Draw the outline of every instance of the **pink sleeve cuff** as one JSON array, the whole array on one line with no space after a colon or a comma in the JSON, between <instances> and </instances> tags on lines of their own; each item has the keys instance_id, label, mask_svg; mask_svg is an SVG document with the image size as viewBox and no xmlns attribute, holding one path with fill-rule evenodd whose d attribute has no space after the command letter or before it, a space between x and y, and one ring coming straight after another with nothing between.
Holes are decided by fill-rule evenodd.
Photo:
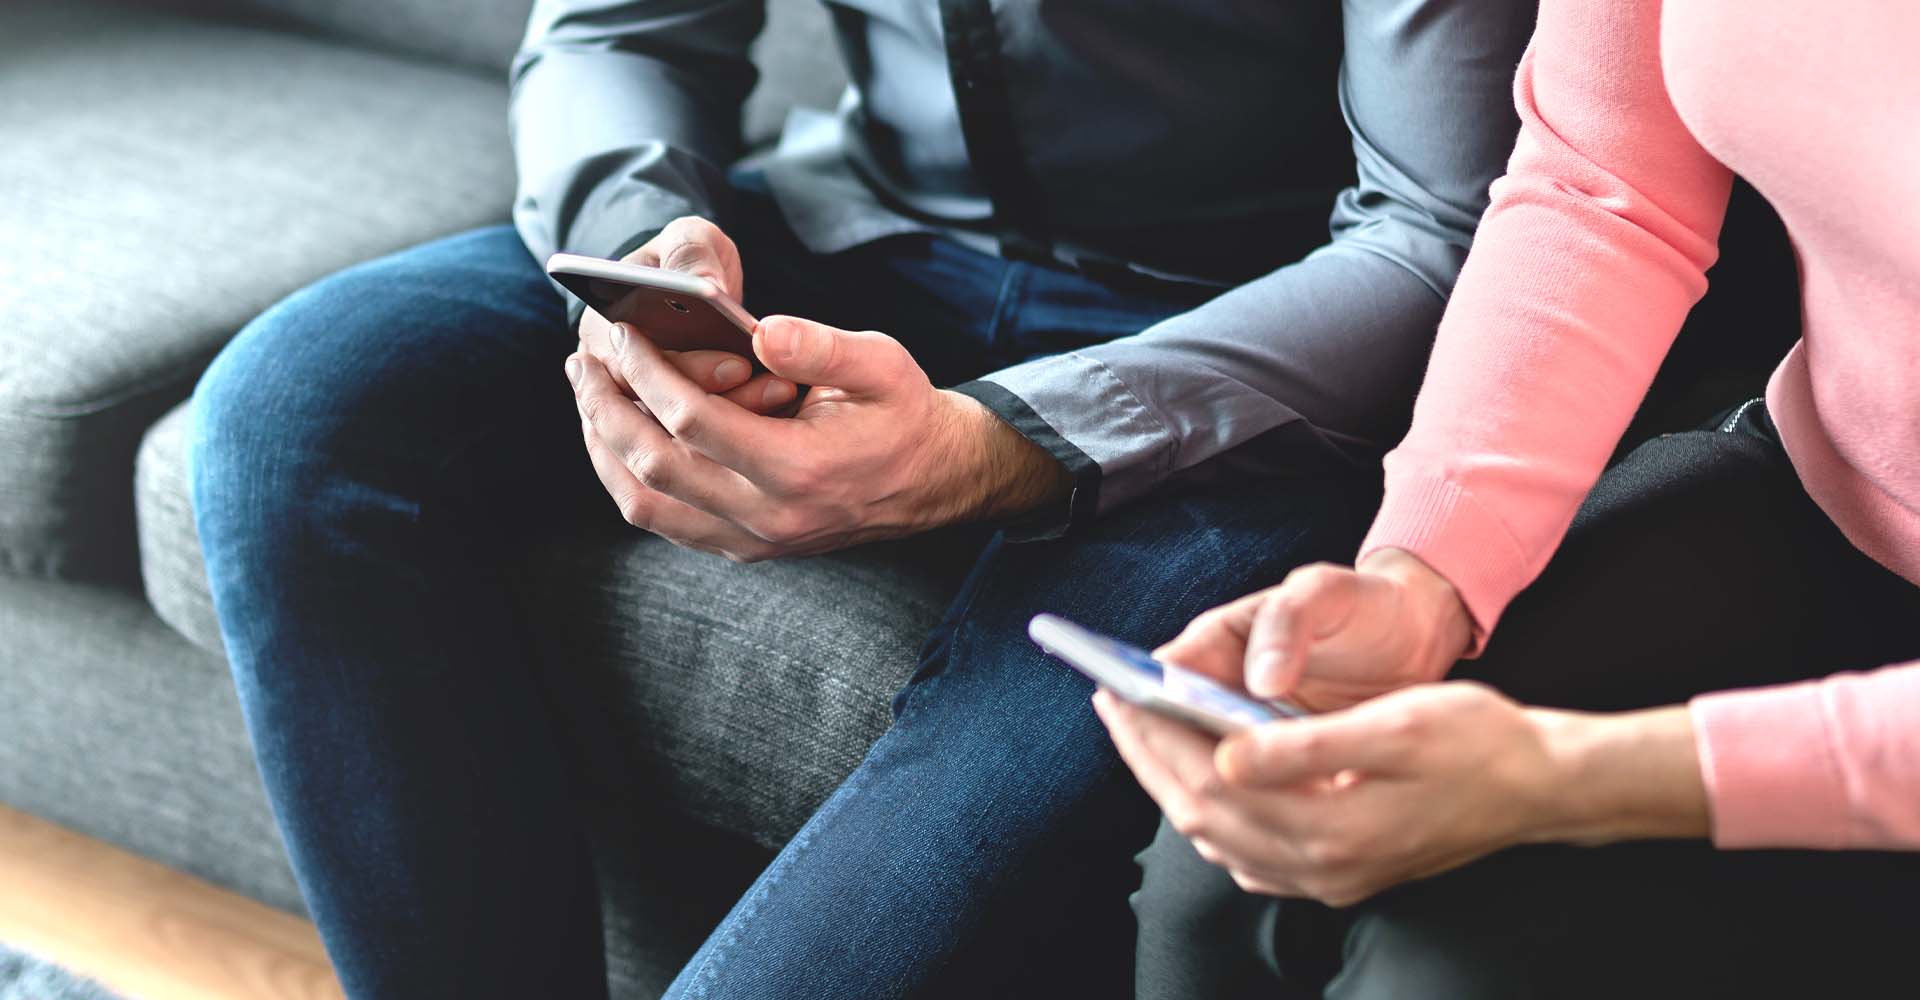
<instances>
[{"instance_id":1,"label":"pink sleeve cuff","mask_svg":"<svg viewBox=\"0 0 1920 1000\"><path fill-rule=\"evenodd\" d=\"M1693 699L1689 706L1712 820L1713 842L1720 848L1765 848L1786 847L1834 849L1849 847L1849 806L1845 784L1826 726L1820 685L1809 683L1708 694Z\"/></svg>"},{"instance_id":2,"label":"pink sleeve cuff","mask_svg":"<svg viewBox=\"0 0 1920 1000\"><path fill-rule=\"evenodd\" d=\"M1399 548L1418 557L1455 587L1473 620L1474 634L1467 657L1478 656L1510 600L1529 583L1533 572L1524 553L1505 526L1464 489L1443 476L1427 473L1394 473L1390 462L1384 502L1360 550L1359 559L1380 549Z\"/></svg>"}]
</instances>

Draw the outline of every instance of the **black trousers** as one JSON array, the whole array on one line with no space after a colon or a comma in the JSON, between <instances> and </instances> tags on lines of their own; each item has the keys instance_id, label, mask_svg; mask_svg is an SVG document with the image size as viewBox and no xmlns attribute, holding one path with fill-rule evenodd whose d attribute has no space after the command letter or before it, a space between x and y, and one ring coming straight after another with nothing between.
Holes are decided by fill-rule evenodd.
<instances>
[{"instance_id":1,"label":"black trousers","mask_svg":"<svg viewBox=\"0 0 1920 1000\"><path fill-rule=\"evenodd\" d=\"M1654 842L1595 848L1553 846L1512 849L1339 911L1312 902L1247 895L1165 824L1141 859L1146 874L1134 902L1140 925L1138 992L1142 1000L1295 996L1396 997L1920 995L1911 949L1920 946L1920 853L1715 850L1703 842ZM1857 552L1804 493L1759 402L1728 414L1708 429L1659 437L1637 448L1602 477L1545 574L1513 603L1482 659L1461 663L1453 675L1486 681L1527 704L1615 711L1682 702L1700 692L1792 681L1920 657L1920 590Z\"/></svg>"}]
</instances>

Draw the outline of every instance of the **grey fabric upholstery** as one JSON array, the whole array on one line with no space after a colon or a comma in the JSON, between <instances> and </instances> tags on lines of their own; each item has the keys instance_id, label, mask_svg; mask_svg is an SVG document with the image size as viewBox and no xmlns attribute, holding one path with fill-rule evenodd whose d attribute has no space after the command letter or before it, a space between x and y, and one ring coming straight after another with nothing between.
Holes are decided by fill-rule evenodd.
<instances>
[{"instance_id":1,"label":"grey fabric upholstery","mask_svg":"<svg viewBox=\"0 0 1920 1000\"><path fill-rule=\"evenodd\" d=\"M782 845L853 768L889 723L891 697L912 673L920 643L938 622L976 548L960 534L868 547L823 557L740 566L619 528L619 536L586 535L542 554L526 578L557 709L599 773L616 781L595 796L623 800L636 781L679 812L770 846Z\"/></svg>"},{"instance_id":2,"label":"grey fabric upholstery","mask_svg":"<svg viewBox=\"0 0 1920 1000\"><path fill-rule=\"evenodd\" d=\"M155 618L138 596L116 588L0 575L0 801L296 912L301 900L269 815L225 664L221 659L186 643Z\"/></svg>"},{"instance_id":3,"label":"grey fabric upholstery","mask_svg":"<svg viewBox=\"0 0 1920 1000\"><path fill-rule=\"evenodd\" d=\"M186 468L186 441L190 404L183 401L150 429L141 442L136 461L134 486L140 570L148 599L158 617L199 648L214 654L224 653L195 528Z\"/></svg>"},{"instance_id":4,"label":"grey fabric upholstery","mask_svg":"<svg viewBox=\"0 0 1920 1000\"><path fill-rule=\"evenodd\" d=\"M194 6L213 14L253 14L295 27L484 70L503 70L518 44L528 19L529 0L264 0L201 0Z\"/></svg>"},{"instance_id":5,"label":"grey fabric upholstery","mask_svg":"<svg viewBox=\"0 0 1920 1000\"><path fill-rule=\"evenodd\" d=\"M255 12L288 24L407 53L423 55L483 71L504 72L524 33L531 4L524 0L201 0L194 5L204 10ZM830 106L845 82L826 12L821 0L768 0L768 25L755 45L755 61L763 73L762 81L745 106L743 128L748 145L758 145L776 137L788 111L793 105Z\"/></svg>"},{"instance_id":6,"label":"grey fabric upholstery","mask_svg":"<svg viewBox=\"0 0 1920 1000\"><path fill-rule=\"evenodd\" d=\"M60 2L33 2L0 8L0 287L0 561L13 572L80 577L126 577L133 570L132 457L142 431L185 393L207 360L245 322L288 292L345 265L447 233L505 219L512 186L500 83L281 33L147 12Z\"/></svg>"},{"instance_id":7,"label":"grey fabric upholstery","mask_svg":"<svg viewBox=\"0 0 1920 1000\"><path fill-rule=\"evenodd\" d=\"M621 525L609 507L608 528L588 530L537 554L524 575L529 612L535 617L551 688L589 766L605 784L594 797L623 802L637 784L675 811L772 846L783 843L857 762L888 722L890 697L911 673L920 642L939 620L975 550L977 534L957 533L809 559L743 566L675 547ZM140 448L137 480L141 565L149 598L160 617L204 650L218 651L220 642L191 516L184 459L186 404L156 424Z\"/></svg>"}]
</instances>

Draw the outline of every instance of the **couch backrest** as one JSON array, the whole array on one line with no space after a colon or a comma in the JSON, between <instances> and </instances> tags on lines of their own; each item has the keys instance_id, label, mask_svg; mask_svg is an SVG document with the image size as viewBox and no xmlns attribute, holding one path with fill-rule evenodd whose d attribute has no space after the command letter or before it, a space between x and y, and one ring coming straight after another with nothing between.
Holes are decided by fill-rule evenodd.
<instances>
[{"instance_id":1,"label":"couch backrest","mask_svg":"<svg viewBox=\"0 0 1920 1000\"><path fill-rule=\"evenodd\" d=\"M261 16L320 32L480 69L504 72L524 33L532 0L187 0L194 6ZM754 50L763 81L749 102L746 117L748 139L756 144L770 137L792 105L829 106L844 84L844 75L832 37L829 19L821 0L769 0L769 22Z\"/></svg>"},{"instance_id":2,"label":"couch backrest","mask_svg":"<svg viewBox=\"0 0 1920 1000\"><path fill-rule=\"evenodd\" d=\"M217 0L222 7L284 20L322 32L480 68L504 68L524 33L531 0Z\"/></svg>"}]
</instances>

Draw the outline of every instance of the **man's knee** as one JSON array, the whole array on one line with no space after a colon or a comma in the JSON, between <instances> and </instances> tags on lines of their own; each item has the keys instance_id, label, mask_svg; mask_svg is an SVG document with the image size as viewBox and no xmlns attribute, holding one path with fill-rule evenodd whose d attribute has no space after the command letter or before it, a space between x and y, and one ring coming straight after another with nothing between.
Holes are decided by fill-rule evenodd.
<instances>
[{"instance_id":1,"label":"man's knee","mask_svg":"<svg viewBox=\"0 0 1920 1000\"><path fill-rule=\"evenodd\" d=\"M188 456L196 514L204 534L212 529L215 542L242 512L259 512L283 499L286 462L308 451L298 439L309 426L297 411L302 373L277 347L299 340L317 309L295 302L280 304L245 328L216 358L196 385L191 402Z\"/></svg>"},{"instance_id":2,"label":"man's knee","mask_svg":"<svg viewBox=\"0 0 1920 1000\"><path fill-rule=\"evenodd\" d=\"M570 340L562 335L558 302L509 231L482 230L433 243L344 270L290 296L254 320L220 354L202 378L194 395L190 452L197 500L217 500L221 491L246 491L260 504L296 499L281 492L313 488L302 472L334 472L357 461L383 463L383 486L407 486L398 477L427 470L490 426L525 427L540 419L540 431L563 436L577 424L558 367Z\"/></svg>"},{"instance_id":3,"label":"man's knee","mask_svg":"<svg viewBox=\"0 0 1920 1000\"><path fill-rule=\"evenodd\" d=\"M428 388L404 386L404 373L389 371L393 345L361 351L361 345L380 344L391 322L383 315L380 277L357 269L327 279L288 298L254 320L216 357L196 386L191 403L188 456L195 517L210 561L235 542L249 541L254 551L273 538L290 536L301 522L333 509L320 501L342 477L353 478L355 457L391 452L411 428L409 422L391 419L384 398Z\"/></svg>"}]
</instances>

